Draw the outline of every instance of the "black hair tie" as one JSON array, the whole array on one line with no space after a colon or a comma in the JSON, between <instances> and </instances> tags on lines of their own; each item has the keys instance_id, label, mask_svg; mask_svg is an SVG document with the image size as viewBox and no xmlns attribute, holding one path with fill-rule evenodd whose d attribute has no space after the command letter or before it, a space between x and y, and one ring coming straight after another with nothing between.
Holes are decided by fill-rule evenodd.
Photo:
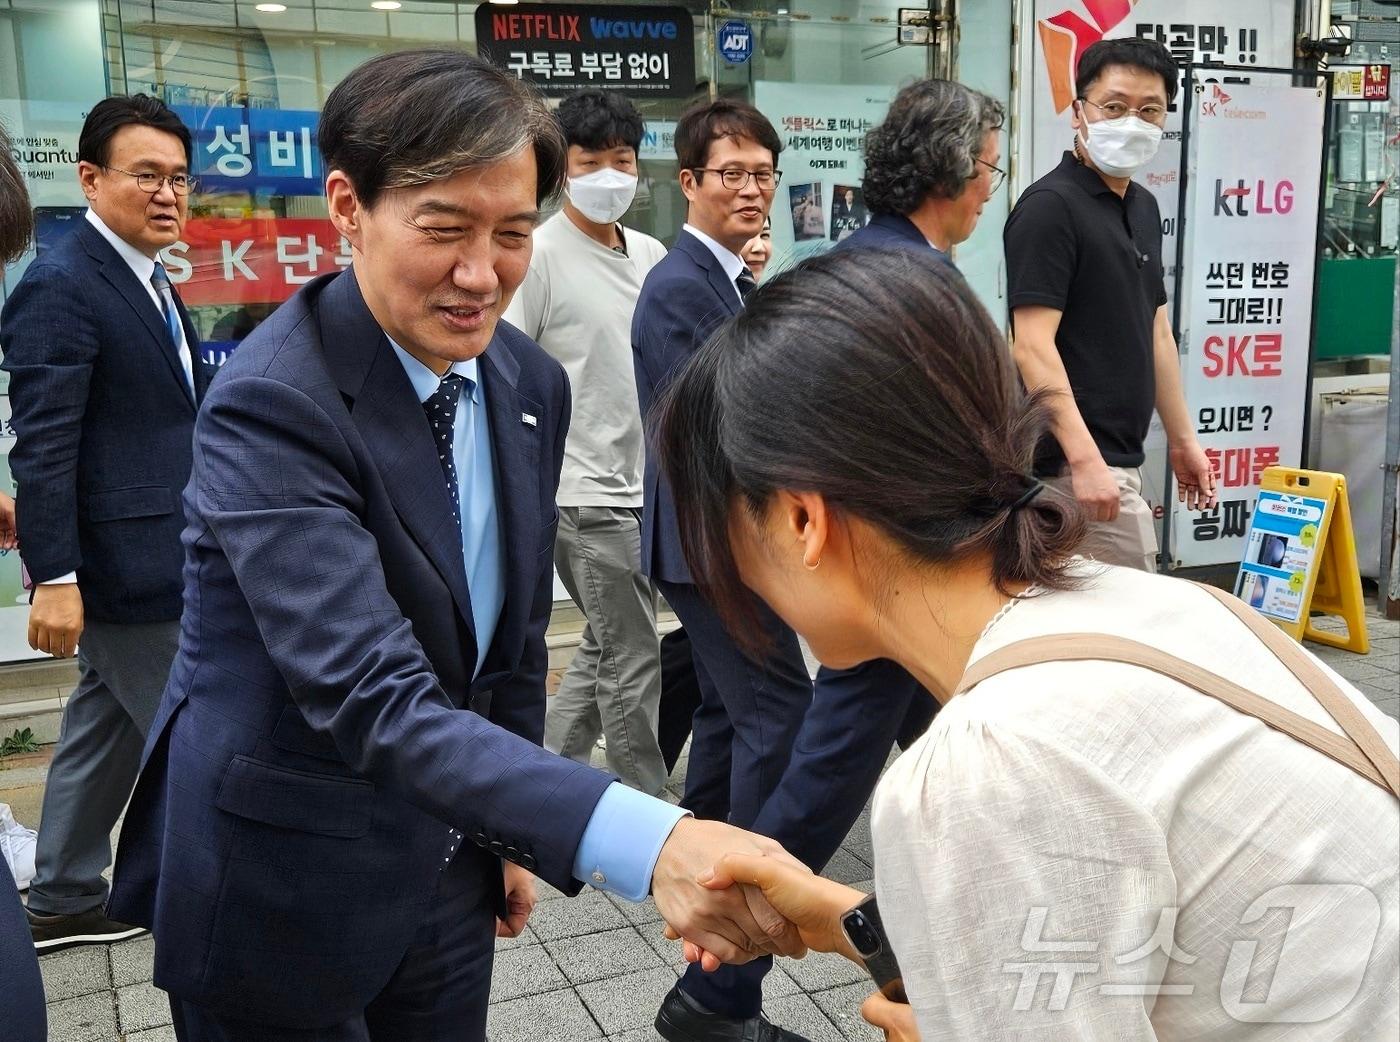
<instances>
[{"instance_id":1,"label":"black hair tie","mask_svg":"<svg viewBox=\"0 0 1400 1042\"><path fill-rule=\"evenodd\" d=\"M1010 505L1009 512L1013 513L1029 505L1046 487L1041 481L1033 481L1029 488L1022 494L1020 498Z\"/></svg>"}]
</instances>

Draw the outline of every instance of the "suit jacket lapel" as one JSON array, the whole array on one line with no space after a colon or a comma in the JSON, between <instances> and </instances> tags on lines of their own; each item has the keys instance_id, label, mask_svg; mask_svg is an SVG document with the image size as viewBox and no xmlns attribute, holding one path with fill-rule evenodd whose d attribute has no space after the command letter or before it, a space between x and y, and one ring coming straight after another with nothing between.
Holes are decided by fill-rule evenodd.
<instances>
[{"instance_id":1,"label":"suit jacket lapel","mask_svg":"<svg viewBox=\"0 0 1400 1042\"><path fill-rule=\"evenodd\" d=\"M538 425L543 409L518 391L519 364L497 336L480 357L480 370L486 397L497 482L497 504L505 558L505 601L490 654L482 670L482 676L498 668L513 669L519 660L538 575L539 534L546 519L541 516L538 487L540 452ZM536 418L533 425L524 416Z\"/></svg>"},{"instance_id":2,"label":"suit jacket lapel","mask_svg":"<svg viewBox=\"0 0 1400 1042\"><path fill-rule=\"evenodd\" d=\"M352 270L333 278L321 293L316 309L322 349L341 393L351 400L351 418L364 438L402 524L445 581L474 645L464 653L471 662L476 655L472 610L462 555L462 544L437 451L421 403L388 340L363 301Z\"/></svg>"},{"instance_id":3,"label":"suit jacket lapel","mask_svg":"<svg viewBox=\"0 0 1400 1042\"><path fill-rule=\"evenodd\" d=\"M742 308L736 285L729 279L721 263L708 246L683 230L678 237L676 245L705 270L709 284L718 297L727 314L732 315L737 314Z\"/></svg>"},{"instance_id":4,"label":"suit jacket lapel","mask_svg":"<svg viewBox=\"0 0 1400 1042\"><path fill-rule=\"evenodd\" d=\"M84 220L79 229L88 253L98 264L103 277L112 285L145 325L192 409L195 403L177 350L171 342L164 318L129 266L103 238L99 232Z\"/></svg>"}]
</instances>

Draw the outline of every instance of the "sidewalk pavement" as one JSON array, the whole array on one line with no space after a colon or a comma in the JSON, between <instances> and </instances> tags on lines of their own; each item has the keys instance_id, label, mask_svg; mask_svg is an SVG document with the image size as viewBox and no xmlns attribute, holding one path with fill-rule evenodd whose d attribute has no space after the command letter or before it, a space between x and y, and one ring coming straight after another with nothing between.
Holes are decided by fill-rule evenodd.
<instances>
[{"instance_id":1,"label":"sidewalk pavement","mask_svg":"<svg viewBox=\"0 0 1400 1042\"><path fill-rule=\"evenodd\" d=\"M498 943L488 1030L492 1042L615 1040L619 1042L658 1042L650 1025L660 1002L683 966L677 945L662 938L662 925L652 902L635 906L589 889L572 901L541 883L541 901L522 937ZM41 959L53 1042L174 1042L166 997L151 983L152 941L148 936L109 947L82 947ZM780 960L767 979L764 1010L772 1020L818 1042L880 1039L859 1017L858 1007L872 989L862 970L833 955L812 955L803 960ZM1320 656L1391 716L1400 716L1400 624L1383 620L1373 610L1367 621L1373 647L1368 657L1311 645ZM873 864L867 807L825 874L869 891ZM685 769L684 758L671 778L671 792L678 796ZM30 766L17 772L32 786L41 767ZM0 771L0 800L11 802L5 773Z\"/></svg>"}]
</instances>

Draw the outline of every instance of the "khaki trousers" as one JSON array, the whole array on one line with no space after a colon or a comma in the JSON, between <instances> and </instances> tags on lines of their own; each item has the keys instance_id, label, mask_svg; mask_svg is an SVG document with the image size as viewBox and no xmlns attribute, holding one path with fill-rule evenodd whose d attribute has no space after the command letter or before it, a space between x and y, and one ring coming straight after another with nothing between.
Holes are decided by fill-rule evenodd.
<instances>
[{"instance_id":1,"label":"khaki trousers","mask_svg":"<svg viewBox=\"0 0 1400 1042\"><path fill-rule=\"evenodd\" d=\"M1156 572L1158 548L1155 523L1150 506L1141 494L1142 484L1140 469L1110 467L1119 488L1119 514L1113 522L1090 521L1079 553L1103 563ZM1075 502L1069 468L1065 466L1057 477L1046 480L1047 492Z\"/></svg>"}]
</instances>

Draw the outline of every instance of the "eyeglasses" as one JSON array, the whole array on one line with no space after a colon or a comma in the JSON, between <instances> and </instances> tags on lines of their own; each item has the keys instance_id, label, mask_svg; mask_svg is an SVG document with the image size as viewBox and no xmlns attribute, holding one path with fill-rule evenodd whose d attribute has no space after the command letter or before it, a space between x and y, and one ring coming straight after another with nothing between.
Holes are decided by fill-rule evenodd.
<instances>
[{"instance_id":1,"label":"eyeglasses","mask_svg":"<svg viewBox=\"0 0 1400 1042\"><path fill-rule=\"evenodd\" d=\"M1135 115L1149 123L1160 126L1165 120L1167 110L1163 106L1151 104L1137 108L1128 107L1124 102L1113 101L1103 105L1098 104L1081 97L1080 101L1093 106L1104 114L1107 119L1114 120L1122 118L1128 115Z\"/></svg>"},{"instance_id":2,"label":"eyeglasses","mask_svg":"<svg viewBox=\"0 0 1400 1042\"><path fill-rule=\"evenodd\" d=\"M761 192L771 192L781 183L782 171L752 171L736 168L717 169L713 168L691 168L693 173L712 172L719 175L724 188L736 192L744 190L753 178Z\"/></svg>"},{"instance_id":3,"label":"eyeglasses","mask_svg":"<svg viewBox=\"0 0 1400 1042\"><path fill-rule=\"evenodd\" d=\"M144 192L154 195L168 182L176 195L184 196L198 188L198 179L182 174L167 176L154 173L138 173L107 166L104 169L135 178L138 186Z\"/></svg>"},{"instance_id":4,"label":"eyeglasses","mask_svg":"<svg viewBox=\"0 0 1400 1042\"><path fill-rule=\"evenodd\" d=\"M975 163L978 163L992 171L990 192L994 193L1001 187L1007 175L1005 171L998 167L979 158L975 158Z\"/></svg>"}]
</instances>

